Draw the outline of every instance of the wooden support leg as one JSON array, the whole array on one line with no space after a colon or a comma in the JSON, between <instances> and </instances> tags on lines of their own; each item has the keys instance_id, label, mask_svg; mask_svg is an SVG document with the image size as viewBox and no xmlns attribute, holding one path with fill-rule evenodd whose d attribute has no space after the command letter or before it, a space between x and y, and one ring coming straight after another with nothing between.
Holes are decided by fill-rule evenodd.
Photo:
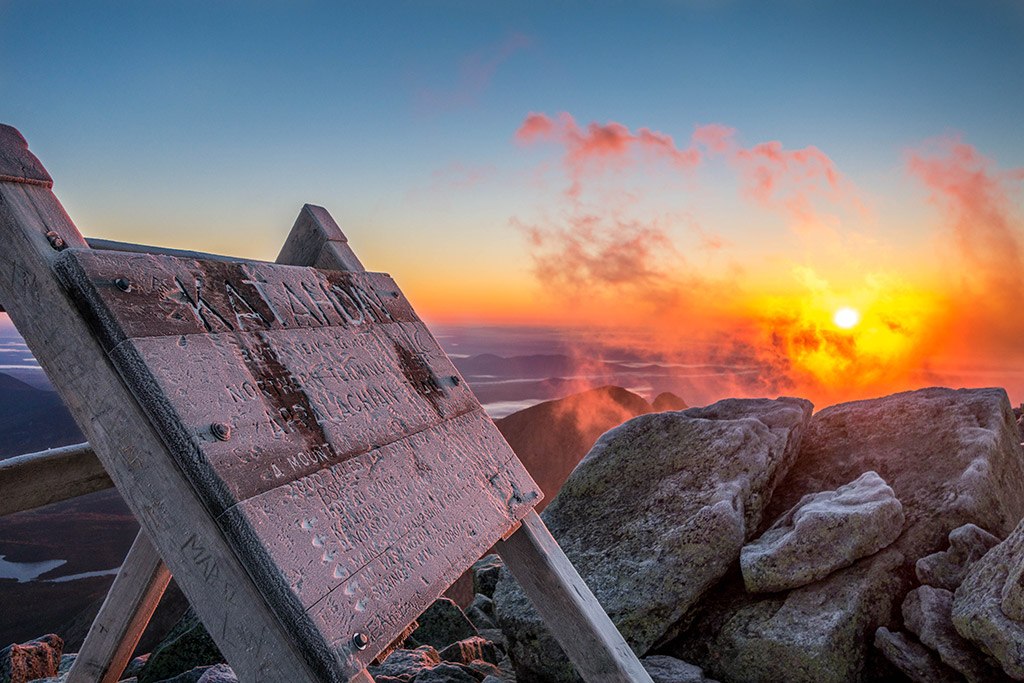
<instances>
[{"instance_id":1,"label":"wooden support leg","mask_svg":"<svg viewBox=\"0 0 1024 683\"><path fill-rule=\"evenodd\" d=\"M140 531L124 561L69 673L67 683L116 683L125 669L171 578L171 574L144 532Z\"/></svg>"},{"instance_id":2,"label":"wooden support leg","mask_svg":"<svg viewBox=\"0 0 1024 683\"><path fill-rule=\"evenodd\" d=\"M587 683L652 683L651 678L536 513L532 510L523 520L520 529L496 546L497 551L520 584L562 648Z\"/></svg>"}]
</instances>

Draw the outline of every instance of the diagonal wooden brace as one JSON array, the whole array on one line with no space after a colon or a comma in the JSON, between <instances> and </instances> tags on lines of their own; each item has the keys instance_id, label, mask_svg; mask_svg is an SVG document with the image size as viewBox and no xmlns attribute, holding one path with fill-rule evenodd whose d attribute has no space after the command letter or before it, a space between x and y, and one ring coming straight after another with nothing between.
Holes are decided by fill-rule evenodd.
<instances>
[{"instance_id":1,"label":"diagonal wooden brace","mask_svg":"<svg viewBox=\"0 0 1024 683\"><path fill-rule=\"evenodd\" d=\"M67 683L116 683L129 662L136 647L171 578L171 574L144 532L140 531L122 565L88 633L68 676Z\"/></svg>"},{"instance_id":2,"label":"diagonal wooden brace","mask_svg":"<svg viewBox=\"0 0 1024 683\"><path fill-rule=\"evenodd\" d=\"M536 512L531 511L523 520L520 528L507 539L496 544L497 551L522 587L552 633L586 683L652 683L650 677L603 609L593 594L552 536Z\"/></svg>"}]
</instances>

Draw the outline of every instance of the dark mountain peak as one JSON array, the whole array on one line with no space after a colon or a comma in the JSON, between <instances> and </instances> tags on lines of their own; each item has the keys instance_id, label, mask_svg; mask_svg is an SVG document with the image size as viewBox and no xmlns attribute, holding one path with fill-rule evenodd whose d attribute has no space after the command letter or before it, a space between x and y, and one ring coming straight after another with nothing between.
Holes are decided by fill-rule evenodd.
<instances>
[{"instance_id":1,"label":"dark mountain peak","mask_svg":"<svg viewBox=\"0 0 1024 683\"><path fill-rule=\"evenodd\" d=\"M25 391L38 393L42 391L10 375L4 373L0 373L0 392L6 393L11 392L21 392Z\"/></svg>"},{"instance_id":2,"label":"dark mountain peak","mask_svg":"<svg viewBox=\"0 0 1024 683\"><path fill-rule=\"evenodd\" d=\"M606 405L607 406L616 405L630 413L641 414L652 411L652 405L644 398L622 387L614 385L605 385L569 396L561 400L569 405L580 406Z\"/></svg>"},{"instance_id":3,"label":"dark mountain peak","mask_svg":"<svg viewBox=\"0 0 1024 683\"><path fill-rule=\"evenodd\" d=\"M689 407L681 397L671 392L662 392L652 401L652 406L655 412L662 412L683 410Z\"/></svg>"}]
</instances>

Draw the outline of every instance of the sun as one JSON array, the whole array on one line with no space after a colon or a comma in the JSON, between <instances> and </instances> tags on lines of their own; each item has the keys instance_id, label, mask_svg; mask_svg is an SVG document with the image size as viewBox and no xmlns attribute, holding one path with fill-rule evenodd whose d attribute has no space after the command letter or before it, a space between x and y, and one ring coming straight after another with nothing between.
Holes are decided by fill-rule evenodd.
<instances>
[{"instance_id":1,"label":"sun","mask_svg":"<svg viewBox=\"0 0 1024 683\"><path fill-rule=\"evenodd\" d=\"M860 313L855 309L848 307L843 307L836 310L833 316L833 321L837 327L844 329L851 329L857 325L860 321Z\"/></svg>"}]
</instances>

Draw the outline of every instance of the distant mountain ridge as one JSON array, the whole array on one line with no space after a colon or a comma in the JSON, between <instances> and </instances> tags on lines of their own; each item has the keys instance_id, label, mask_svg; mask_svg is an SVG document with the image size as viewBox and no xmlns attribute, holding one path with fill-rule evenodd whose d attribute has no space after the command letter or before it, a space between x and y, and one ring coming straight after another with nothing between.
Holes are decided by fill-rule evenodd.
<instances>
[{"instance_id":1,"label":"distant mountain ridge","mask_svg":"<svg viewBox=\"0 0 1024 683\"><path fill-rule=\"evenodd\" d=\"M55 392L41 390L5 373L0 373L0 459L38 450L81 442L84 438L58 396Z\"/></svg>"}]
</instances>

